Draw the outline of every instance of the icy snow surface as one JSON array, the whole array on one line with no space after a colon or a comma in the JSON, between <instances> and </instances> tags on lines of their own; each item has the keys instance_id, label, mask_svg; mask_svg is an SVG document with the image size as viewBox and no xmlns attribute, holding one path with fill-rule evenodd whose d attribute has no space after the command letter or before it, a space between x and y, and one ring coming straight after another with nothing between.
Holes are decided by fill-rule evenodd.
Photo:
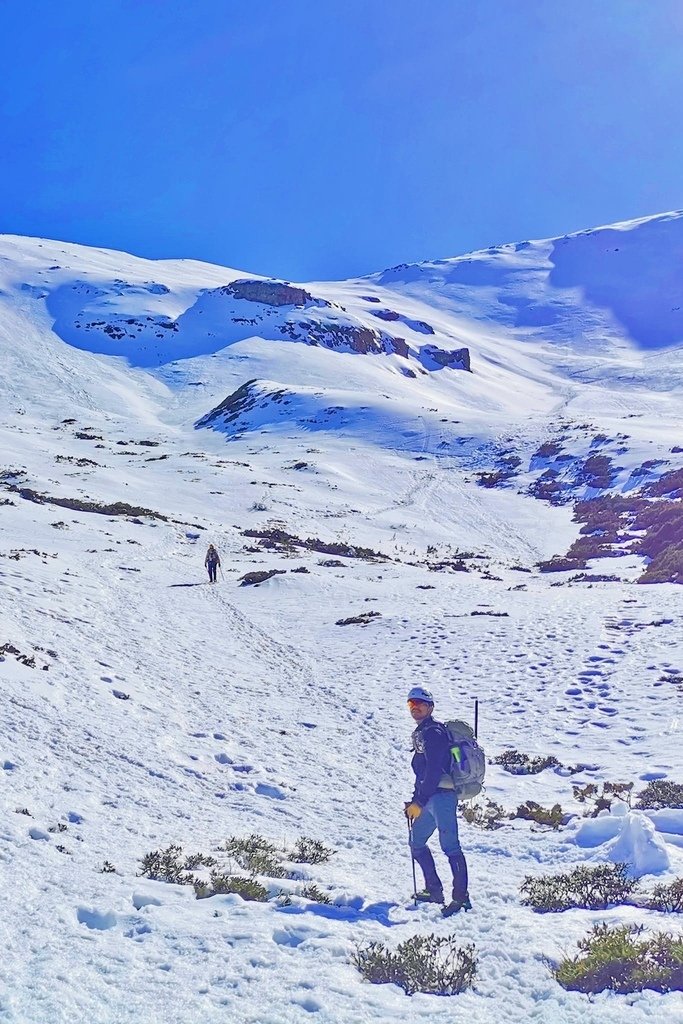
<instances>
[{"instance_id":1,"label":"icy snow surface","mask_svg":"<svg viewBox=\"0 0 683 1024\"><path fill-rule=\"evenodd\" d=\"M284 1024L342 1022L606 1024L683 1020L681 994L587 997L560 989L547 966L570 952L598 919L682 933L675 918L630 907L539 916L519 903L522 878L609 859L611 841L635 819L614 815L582 821L572 785L681 780L681 588L635 585L643 561L633 556L595 565L618 580L592 584L538 571L536 563L566 550L578 533L570 505L553 506L528 495L537 447L561 434L569 458L585 456L599 433L609 438L621 490L644 461L683 466L681 263L683 218L673 215L384 272L364 280L304 285L317 302L295 310L234 299L220 289L246 274L188 261L152 261L40 239L0 238L0 682L1 1022L148 1022ZM418 682L435 691L438 714L471 718L473 699L480 700L480 737L490 757L511 746L532 755L553 755L566 767L523 776L489 765L486 795L510 812L529 799L574 816L557 832L517 818L489 832L460 821L474 911L444 922L434 907L413 910L403 802L411 793L407 689ZM228 836L256 832L289 847L301 834L317 838L337 851L327 865L289 865L299 877L261 881L292 893L292 905L248 903L231 894L196 901L192 888L139 877L143 854L173 844L218 858L223 870L237 869L219 849ZM364 982L348 960L357 942L379 940L393 947L413 934L433 932L475 943L480 965L474 989L457 997L414 995ZM638 834L620 839L634 851L650 826L669 863L640 860L645 889L683 874L681 811L648 811ZM368 328L406 341L408 355L305 343L281 332L294 320L315 331ZM301 545L282 552L243 535L244 529L280 530L298 538L368 548L386 557L375 561ZM201 429L194 425L250 380L253 406ZM521 459L514 485L486 489L475 481L509 454ZM469 347L473 372L434 366L422 348L429 343L446 352ZM208 585L202 561L211 540L223 559L217 586ZM282 570L260 586L239 586L245 572ZM329 893L330 906L300 896L307 881ZM366 624L335 622L378 611ZM117 501L144 511L118 516Z\"/></svg>"}]
</instances>

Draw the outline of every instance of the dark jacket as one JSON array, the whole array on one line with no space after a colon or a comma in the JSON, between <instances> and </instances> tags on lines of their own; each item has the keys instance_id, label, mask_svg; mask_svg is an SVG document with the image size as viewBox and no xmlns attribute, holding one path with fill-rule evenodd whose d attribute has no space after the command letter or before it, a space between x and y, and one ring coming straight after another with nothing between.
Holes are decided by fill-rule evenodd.
<instances>
[{"instance_id":1,"label":"dark jacket","mask_svg":"<svg viewBox=\"0 0 683 1024\"><path fill-rule=\"evenodd\" d=\"M424 807L439 788L453 788L448 775L451 758L450 738L446 727L429 716L418 725L412 735L414 754L411 763L416 779L412 801Z\"/></svg>"}]
</instances>

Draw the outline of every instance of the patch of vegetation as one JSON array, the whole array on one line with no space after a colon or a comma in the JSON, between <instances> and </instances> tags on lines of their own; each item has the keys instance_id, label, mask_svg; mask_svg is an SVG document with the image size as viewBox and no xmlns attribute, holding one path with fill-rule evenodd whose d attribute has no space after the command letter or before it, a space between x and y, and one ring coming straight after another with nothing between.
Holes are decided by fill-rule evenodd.
<instances>
[{"instance_id":1,"label":"patch of vegetation","mask_svg":"<svg viewBox=\"0 0 683 1024\"><path fill-rule=\"evenodd\" d=\"M185 860L185 868L188 870L195 870L202 867L214 868L218 863L214 857L205 855L201 853L195 853L197 854L188 855Z\"/></svg>"},{"instance_id":2,"label":"patch of vegetation","mask_svg":"<svg viewBox=\"0 0 683 1024\"><path fill-rule=\"evenodd\" d=\"M130 505L124 502L104 503L71 498L59 498L40 493L30 488L13 485L6 485L8 490L18 494L23 499L39 504L49 504L74 510L112 516L144 517L167 522L168 517L152 510Z\"/></svg>"},{"instance_id":3,"label":"patch of vegetation","mask_svg":"<svg viewBox=\"0 0 683 1024\"><path fill-rule=\"evenodd\" d=\"M639 887L639 880L628 878L626 864L579 866L569 873L546 876L526 876L520 889L522 904L540 912L558 912L573 908L603 910L611 906L626 903Z\"/></svg>"},{"instance_id":4,"label":"patch of vegetation","mask_svg":"<svg viewBox=\"0 0 683 1024\"><path fill-rule=\"evenodd\" d=\"M280 878L289 877L289 872L280 864L281 853L274 844L259 834L254 833L245 838L233 836L226 841L223 850L231 856L242 869L253 875L259 874L274 878Z\"/></svg>"},{"instance_id":5,"label":"patch of vegetation","mask_svg":"<svg viewBox=\"0 0 683 1024\"><path fill-rule=\"evenodd\" d=\"M555 830L559 829L565 820L565 815L560 804L556 804L549 808L545 808L533 800L530 800L525 803L521 804L514 813L509 816L512 818L517 818L532 821L540 825L549 827Z\"/></svg>"},{"instance_id":6,"label":"patch of vegetation","mask_svg":"<svg viewBox=\"0 0 683 1024\"><path fill-rule=\"evenodd\" d=\"M474 826L486 830L496 830L502 827L507 816L503 807L487 798L485 803L466 803L459 809L465 821Z\"/></svg>"},{"instance_id":7,"label":"patch of vegetation","mask_svg":"<svg viewBox=\"0 0 683 1024\"><path fill-rule=\"evenodd\" d=\"M499 765L507 772L518 775L537 774L548 768L562 767L561 763L552 755L544 757L532 757L515 749L509 749L492 759L492 763Z\"/></svg>"},{"instance_id":8,"label":"patch of vegetation","mask_svg":"<svg viewBox=\"0 0 683 1024\"><path fill-rule=\"evenodd\" d=\"M360 615L338 620L334 623L338 626L345 626L351 624L367 625L375 618L381 617L381 612L369 611L360 614Z\"/></svg>"},{"instance_id":9,"label":"patch of vegetation","mask_svg":"<svg viewBox=\"0 0 683 1024\"><path fill-rule=\"evenodd\" d=\"M116 873L116 868L112 863L105 859L101 868L100 869L100 873Z\"/></svg>"},{"instance_id":10,"label":"patch of vegetation","mask_svg":"<svg viewBox=\"0 0 683 1024\"><path fill-rule=\"evenodd\" d=\"M409 995L419 992L441 995L454 995L462 992L472 985L476 977L477 965L474 945L470 943L459 948L454 937L441 937L431 934L426 936L416 935L403 942L393 951L380 942L358 945L350 960L365 980L375 984L389 983L398 985Z\"/></svg>"},{"instance_id":11,"label":"patch of vegetation","mask_svg":"<svg viewBox=\"0 0 683 1024\"><path fill-rule=\"evenodd\" d=\"M649 782L644 789L640 792L635 806L639 809L660 809L665 807L683 809L683 785L668 780L658 779Z\"/></svg>"},{"instance_id":12,"label":"patch of vegetation","mask_svg":"<svg viewBox=\"0 0 683 1024\"><path fill-rule=\"evenodd\" d=\"M509 480L515 476L514 469L510 468L496 470L492 472L480 472L476 474L476 481L478 485L487 488L493 488L502 484Z\"/></svg>"},{"instance_id":13,"label":"patch of vegetation","mask_svg":"<svg viewBox=\"0 0 683 1024\"><path fill-rule=\"evenodd\" d=\"M672 498L679 498L683 497L683 469L679 469L670 471L664 474L656 481L644 488L643 493L653 497L666 496Z\"/></svg>"},{"instance_id":14,"label":"patch of vegetation","mask_svg":"<svg viewBox=\"0 0 683 1024\"><path fill-rule=\"evenodd\" d=\"M303 887L301 891L301 896L314 902L329 905L333 902L332 901L328 894L323 891L315 883L310 883Z\"/></svg>"},{"instance_id":15,"label":"patch of vegetation","mask_svg":"<svg viewBox=\"0 0 683 1024\"><path fill-rule=\"evenodd\" d=\"M649 898L646 904L647 909L664 912L683 913L683 878L678 878L669 884L659 884L655 886L652 894Z\"/></svg>"},{"instance_id":16,"label":"patch of vegetation","mask_svg":"<svg viewBox=\"0 0 683 1024\"><path fill-rule=\"evenodd\" d=\"M536 452L532 456L532 458L536 458L547 459L552 458L559 454L562 450L562 445L556 441L547 441L542 443Z\"/></svg>"},{"instance_id":17,"label":"patch of vegetation","mask_svg":"<svg viewBox=\"0 0 683 1024\"><path fill-rule=\"evenodd\" d=\"M602 784L601 792L596 783L590 783L584 786L573 785L573 795L578 802L590 805L583 816L592 817L597 817L602 810L609 810L615 800L623 801L630 807L634 783L612 782L607 781Z\"/></svg>"},{"instance_id":18,"label":"patch of vegetation","mask_svg":"<svg viewBox=\"0 0 683 1024\"><path fill-rule=\"evenodd\" d=\"M268 529L250 529L243 531L243 536L257 539L262 548L291 552L301 548L319 553L352 558L357 558L369 561L386 561L390 560L387 556L368 548L336 542L325 542L316 538L300 538L278 528Z\"/></svg>"},{"instance_id":19,"label":"patch of vegetation","mask_svg":"<svg viewBox=\"0 0 683 1024\"><path fill-rule=\"evenodd\" d=\"M171 844L164 850L154 850L144 856L142 860L140 875L155 880L175 884L192 885L195 881L194 875L189 872L187 860L184 856L182 849L179 845Z\"/></svg>"},{"instance_id":20,"label":"patch of vegetation","mask_svg":"<svg viewBox=\"0 0 683 1024\"><path fill-rule=\"evenodd\" d=\"M679 496L677 471L675 473L665 475L668 480L659 486L662 479L632 495L608 495L576 503L574 510L574 521L583 523L579 537L570 547L566 555L558 555L538 565L543 572L585 569L587 560L594 558L615 557L630 553L649 558L649 563L637 582L644 584L664 582L683 583L683 499ZM665 498L664 494L675 496Z\"/></svg>"},{"instance_id":21,"label":"patch of vegetation","mask_svg":"<svg viewBox=\"0 0 683 1024\"><path fill-rule=\"evenodd\" d=\"M204 899L219 894L235 894L247 901L268 902L268 889L253 878L223 874L212 869L209 883L195 881L194 886L197 899Z\"/></svg>"},{"instance_id":22,"label":"patch of vegetation","mask_svg":"<svg viewBox=\"0 0 683 1024\"><path fill-rule=\"evenodd\" d=\"M318 840L304 836L300 836L296 841L294 847L288 858L298 863L303 863L316 864L328 862L336 851L323 845L324 844Z\"/></svg>"},{"instance_id":23,"label":"patch of vegetation","mask_svg":"<svg viewBox=\"0 0 683 1024\"><path fill-rule=\"evenodd\" d=\"M245 574L244 576L240 578L240 586L258 585L279 574L285 574L285 570L272 569L270 570L256 571Z\"/></svg>"},{"instance_id":24,"label":"patch of vegetation","mask_svg":"<svg viewBox=\"0 0 683 1024\"><path fill-rule=\"evenodd\" d=\"M661 932L641 940L642 928L631 925L613 927L599 923L578 945L581 954L563 960L553 971L555 978L562 987L570 991L593 993L609 990L619 993L631 993L651 989L662 993L683 990L683 940Z\"/></svg>"},{"instance_id":25,"label":"patch of vegetation","mask_svg":"<svg viewBox=\"0 0 683 1024\"><path fill-rule=\"evenodd\" d=\"M585 459L577 477L577 482L596 489L606 489L611 487L616 477L616 470L612 467L611 459L607 456L594 454Z\"/></svg>"}]
</instances>

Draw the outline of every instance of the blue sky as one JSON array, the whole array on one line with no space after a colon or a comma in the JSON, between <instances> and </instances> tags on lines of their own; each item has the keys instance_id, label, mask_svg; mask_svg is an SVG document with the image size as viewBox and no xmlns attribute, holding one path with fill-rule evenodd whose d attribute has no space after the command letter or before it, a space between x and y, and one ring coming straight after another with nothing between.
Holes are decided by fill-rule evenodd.
<instances>
[{"instance_id":1,"label":"blue sky","mask_svg":"<svg viewBox=\"0 0 683 1024\"><path fill-rule=\"evenodd\" d=\"M683 4L676 0L240 0L10 0L0 6L0 231L48 237L125 250L142 256L195 258L295 280L356 276L400 262L448 256L506 241L546 236L683 207Z\"/></svg>"}]
</instances>

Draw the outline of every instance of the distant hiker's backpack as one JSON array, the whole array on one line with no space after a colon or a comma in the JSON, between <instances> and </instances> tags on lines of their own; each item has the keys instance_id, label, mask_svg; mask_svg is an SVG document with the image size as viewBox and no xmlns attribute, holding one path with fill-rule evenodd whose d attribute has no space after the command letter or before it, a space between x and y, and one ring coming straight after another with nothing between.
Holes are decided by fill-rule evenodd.
<instances>
[{"instance_id":1,"label":"distant hiker's backpack","mask_svg":"<svg viewBox=\"0 0 683 1024\"><path fill-rule=\"evenodd\" d=\"M449 735L451 743L451 760L449 773L459 797L463 799L469 799L479 794L482 790L485 774L486 763L484 751L475 738L473 729L465 722L458 720L451 720L444 723Z\"/></svg>"}]
</instances>

